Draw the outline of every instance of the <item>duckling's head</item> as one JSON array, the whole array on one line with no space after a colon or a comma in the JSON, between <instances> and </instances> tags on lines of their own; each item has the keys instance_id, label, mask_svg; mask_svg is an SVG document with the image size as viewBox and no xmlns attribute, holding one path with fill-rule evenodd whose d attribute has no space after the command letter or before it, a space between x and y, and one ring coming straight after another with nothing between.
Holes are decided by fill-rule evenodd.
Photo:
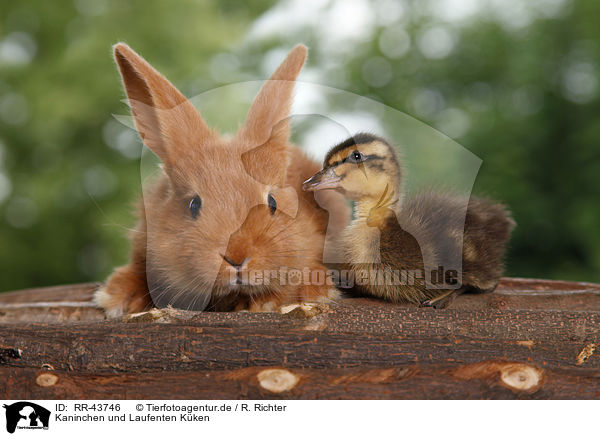
<instances>
[{"instance_id":1,"label":"duckling's head","mask_svg":"<svg viewBox=\"0 0 600 436\"><path fill-rule=\"evenodd\" d=\"M337 145L329 151L324 161L323 169L304 182L303 187L304 191L313 191L325 189L334 189L340 192L348 198L355 201L370 200L378 201L384 195L399 195L401 176L401 171L394 147L383 138L367 133L359 133Z\"/></svg>"}]
</instances>

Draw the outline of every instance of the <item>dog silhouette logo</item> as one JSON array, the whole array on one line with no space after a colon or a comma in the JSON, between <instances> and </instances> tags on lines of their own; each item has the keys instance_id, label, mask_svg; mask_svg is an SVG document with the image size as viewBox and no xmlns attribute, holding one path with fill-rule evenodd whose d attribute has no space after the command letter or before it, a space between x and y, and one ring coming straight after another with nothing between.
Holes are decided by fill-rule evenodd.
<instances>
[{"instance_id":1,"label":"dog silhouette logo","mask_svg":"<svg viewBox=\"0 0 600 436\"><path fill-rule=\"evenodd\" d=\"M14 433L16 429L48 429L50 416L51 412L43 407L34 403L22 401L24 402L17 402L10 405L4 405L6 417L6 428L9 433Z\"/></svg>"}]
</instances>

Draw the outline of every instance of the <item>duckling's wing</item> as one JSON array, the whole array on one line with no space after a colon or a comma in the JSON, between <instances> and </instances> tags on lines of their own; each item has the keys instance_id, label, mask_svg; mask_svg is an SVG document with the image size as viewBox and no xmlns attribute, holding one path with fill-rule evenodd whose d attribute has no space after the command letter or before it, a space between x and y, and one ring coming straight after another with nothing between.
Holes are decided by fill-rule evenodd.
<instances>
[{"instance_id":1,"label":"duckling's wing","mask_svg":"<svg viewBox=\"0 0 600 436\"><path fill-rule=\"evenodd\" d=\"M399 223L418 240L422 250L426 269L430 271L441 267L446 271L452 269L460 271L461 267L464 222L467 206L466 200L458 197L437 192L425 191L406 199L399 215Z\"/></svg>"},{"instance_id":2,"label":"duckling's wing","mask_svg":"<svg viewBox=\"0 0 600 436\"><path fill-rule=\"evenodd\" d=\"M430 270L442 266L444 270L455 269L462 272L462 282L463 286L486 291L494 289L504 270L503 259L507 242L515 224L508 211L503 205L484 198L474 197L469 198L449 193L426 191L406 199L399 217L400 224L418 240L422 250L426 267Z\"/></svg>"}]
</instances>

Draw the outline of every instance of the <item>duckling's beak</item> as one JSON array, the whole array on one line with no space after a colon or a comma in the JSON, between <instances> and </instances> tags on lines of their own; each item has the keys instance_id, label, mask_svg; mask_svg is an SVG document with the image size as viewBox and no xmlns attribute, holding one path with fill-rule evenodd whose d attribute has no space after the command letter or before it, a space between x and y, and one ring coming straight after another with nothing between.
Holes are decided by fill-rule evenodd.
<instances>
[{"instance_id":1,"label":"duckling's beak","mask_svg":"<svg viewBox=\"0 0 600 436\"><path fill-rule=\"evenodd\" d=\"M302 188L305 191L314 191L328 189L333 189L338 188L342 179L334 173L333 167L328 169L324 169L314 175L303 183Z\"/></svg>"}]
</instances>

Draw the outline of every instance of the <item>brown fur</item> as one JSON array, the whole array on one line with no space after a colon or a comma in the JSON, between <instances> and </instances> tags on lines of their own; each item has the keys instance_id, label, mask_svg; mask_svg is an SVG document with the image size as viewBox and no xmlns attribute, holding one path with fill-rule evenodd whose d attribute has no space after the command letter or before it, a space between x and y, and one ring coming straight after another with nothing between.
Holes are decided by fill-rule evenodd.
<instances>
[{"instance_id":1,"label":"brown fur","mask_svg":"<svg viewBox=\"0 0 600 436\"><path fill-rule=\"evenodd\" d=\"M209 128L192 104L171 84L128 46L120 43L115 46L114 51L138 130L145 143L163 162L164 174L147 190L140 208L140 220L132 238L131 264L116 270L96 296L96 301L112 315L143 310L154 305L151 296L170 295L168 300L159 299L157 304L192 305L198 300L207 300L209 309L223 310L248 308L254 310L272 309L280 304L334 297L330 286L281 285L279 275L267 285L232 285L230 273L233 267L223 260L223 255L240 263L247 258L251 258L244 268L249 271L278 270L282 267L317 270L324 268L321 262L328 212L317 205L313 195L300 189L303 180L319 169L318 165L289 143L289 113L294 82L306 58L306 47L296 46L261 90L250 109L245 123L232 140L225 140ZM336 215L331 221L339 231L346 223L348 212L343 196L332 192L321 204ZM202 199L202 206L197 220L190 217L189 202L196 194ZM266 204L269 193L277 200L277 211L273 215Z\"/></svg>"},{"instance_id":2,"label":"brown fur","mask_svg":"<svg viewBox=\"0 0 600 436\"><path fill-rule=\"evenodd\" d=\"M436 192L424 192L413 197L407 198L400 208L393 207L388 209L385 219L374 227L367 225L365 221L354 222L342 238L350 266L354 271L369 268L381 271L406 270L427 271L441 265L453 265L457 259L462 259L462 278L460 289L478 292L489 292L494 290L504 271L503 259L505 248L514 224L504 206L474 196L469 200L464 225L461 221L463 200L458 196ZM359 291L397 302L404 301L418 303L439 296L449 288L430 289L423 280L415 280L413 284L388 286L380 285L358 287ZM378 252L359 252L354 241L360 233L372 232L373 237L379 237ZM381 263L364 262L377 255L381 258ZM363 242L362 247L373 247L372 243Z\"/></svg>"},{"instance_id":3,"label":"brown fur","mask_svg":"<svg viewBox=\"0 0 600 436\"><path fill-rule=\"evenodd\" d=\"M501 205L485 199L472 197L466 206L464 198L448 193L426 191L404 200L402 193L402 169L393 146L384 139L368 134L358 134L331 149L327 156L323 169L304 184L306 189L334 189L356 202L355 219L341 235L339 245L346 262L345 268L354 271L357 277L371 270L378 278L396 271L420 271L427 274L441 266L463 272L458 278L459 291L490 292L495 288L503 272L503 258L507 242L514 224L509 212ZM450 286L433 288L423 279L415 278L412 283L360 283L355 286L355 292L375 296L396 302L405 301L420 303L447 293ZM359 164L344 160L355 151L359 151L367 159Z\"/></svg>"}]
</instances>

